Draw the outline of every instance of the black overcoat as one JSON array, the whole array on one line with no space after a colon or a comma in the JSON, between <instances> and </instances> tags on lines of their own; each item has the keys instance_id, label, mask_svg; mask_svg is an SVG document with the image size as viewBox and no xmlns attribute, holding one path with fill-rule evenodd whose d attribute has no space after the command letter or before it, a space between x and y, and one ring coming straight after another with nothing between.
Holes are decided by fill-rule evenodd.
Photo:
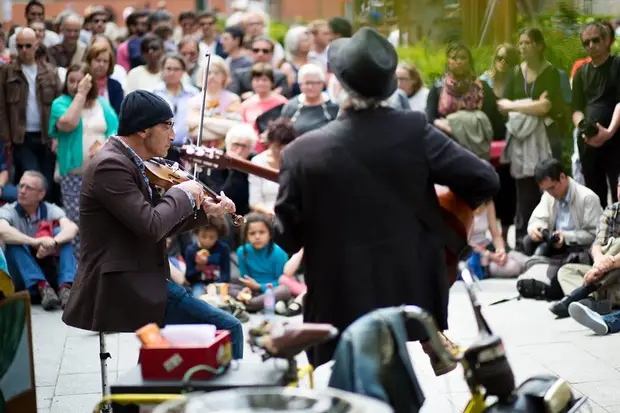
<instances>
[{"instance_id":1,"label":"black overcoat","mask_svg":"<svg viewBox=\"0 0 620 413\"><path fill-rule=\"evenodd\" d=\"M447 311L449 291L445 262L445 250L441 240L417 218L413 207L414 203L424 203L432 208L440 208L434 189L434 183L448 186L473 208L492 198L499 189L499 181L494 168L454 142L428 123L423 113L382 108L347 113L324 127L308 132L288 145L283 151L279 193L276 205L276 242L290 253L305 247L305 278L308 288L304 309L304 321L332 323L342 331L357 318L374 309L405 304L419 305L430 312L441 329L447 329ZM310 362L316 366L332 359L336 340L309 351ZM424 333L413 325L409 327L410 340L425 339Z\"/></svg>"}]
</instances>

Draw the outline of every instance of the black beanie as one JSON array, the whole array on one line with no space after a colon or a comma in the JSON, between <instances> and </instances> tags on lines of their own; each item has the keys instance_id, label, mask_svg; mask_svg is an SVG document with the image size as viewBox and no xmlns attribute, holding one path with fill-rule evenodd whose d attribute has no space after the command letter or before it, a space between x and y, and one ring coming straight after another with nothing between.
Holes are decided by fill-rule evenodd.
<instances>
[{"instance_id":1,"label":"black beanie","mask_svg":"<svg viewBox=\"0 0 620 413\"><path fill-rule=\"evenodd\" d=\"M118 132L118 136L128 136L147 129L172 119L174 115L170 106L164 99L150 92L143 90L137 90L128 94L123 100L121 104L120 110Z\"/></svg>"}]
</instances>

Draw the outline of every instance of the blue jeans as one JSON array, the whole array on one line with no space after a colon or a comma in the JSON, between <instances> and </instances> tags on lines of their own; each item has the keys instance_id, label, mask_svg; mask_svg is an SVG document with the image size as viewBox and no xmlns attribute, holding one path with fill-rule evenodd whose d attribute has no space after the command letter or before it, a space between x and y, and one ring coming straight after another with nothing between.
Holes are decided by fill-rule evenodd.
<instances>
[{"instance_id":1,"label":"blue jeans","mask_svg":"<svg viewBox=\"0 0 620 413\"><path fill-rule=\"evenodd\" d=\"M617 311L612 313L605 315L602 316L604 321L608 325L609 329L609 334L620 332L620 311Z\"/></svg>"},{"instance_id":2,"label":"blue jeans","mask_svg":"<svg viewBox=\"0 0 620 413\"><path fill-rule=\"evenodd\" d=\"M244 343L243 334L243 329L240 321L230 314L194 297L184 288L169 280L167 282L168 294L167 303L164 320L164 325L171 324L208 324L215 325L218 330L228 330L231 335L233 359L241 359L243 356Z\"/></svg>"},{"instance_id":3,"label":"blue jeans","mask_svg":"<svg viewBox=\"0 0 620 413\"><path fill-rule=\"evenodd\" d=\"M14 185L6 184L2 189L2 196L1 194L0 199L1 201L10 202L8 203L17 201L17 197L18 193L17 187Z\"/></svg>"},{"instance_id":4,"label":"blue jeans","mask_svg":"<svg viewBox=\"0 0 620 413\"><path fill-rule=\"evenodd\" d=\"M55 257L47 257L42 260L37 259L31 247L27 245L12 245L8 244L6 247L6 257L9 265L13 270L11 273L17 281L21 278L26 289L32 290L41 281L47 281L41 266L42 261L52 259ZM72 244L70 242L61 245L59 249L58 287L66 283L73 283L77 267L73 252ZM58 227L54 229L54 236L61 230Z\"/></svg>"}]
</instances>

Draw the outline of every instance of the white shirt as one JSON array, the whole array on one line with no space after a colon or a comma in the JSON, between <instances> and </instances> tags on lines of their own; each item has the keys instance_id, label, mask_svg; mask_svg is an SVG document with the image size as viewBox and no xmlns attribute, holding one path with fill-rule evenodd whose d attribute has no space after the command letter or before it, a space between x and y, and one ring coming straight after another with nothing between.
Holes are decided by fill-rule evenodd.
<instances>
[{"instance_id":1,"label":"white shirt","mask_svg":"<svg viewBox=\"0 0 620 413\"><path fill-rule=\"evenodd\" d=\"M127 76L125 87L125 93L126 95L133 91L140 89L146 90L152 93L162 80L161 72L153 74L148 71L144 65L140 65L130 71Z\"/></svg>"},{"instance_id":2,"label":"white shirt","mask_svg":"<svg viewBox=\"0 0 620 413\"><path fill-rule=\"evenodd\" d=\"M249 205L251 206L261 204L269 208L274 209L279 189L279 184L253 175L248 175L249 189ZM263 152L253 157L251 162L263 167L270 167L267 161L266 152Z\"/></svg>"},{"instance_id":3,"label":"white shirt","mask_svg":"<svg viewBox=\"0 0 620 413\"><path fill-rule=\"evenodd\" d=\"M28 86L28 96L26 110L26 132L40 132L40 114L37 101L36 88L36 79L38 71L36 64L28 65L22 64L21 68L27 80Z\"/></svg>"},{"instance_id":4,"label":"white shirt","mask_svg":"<svg viewBox=\"0 0 620 413\"><path fill-rule=\"evenodd\" d=\"M429 93L429 89L425 87L421 87L414 95L412 95L409 99L410 106L412 111L418 111L425 112L427 104L427 101Z\"/></svg>"}]
</instances>

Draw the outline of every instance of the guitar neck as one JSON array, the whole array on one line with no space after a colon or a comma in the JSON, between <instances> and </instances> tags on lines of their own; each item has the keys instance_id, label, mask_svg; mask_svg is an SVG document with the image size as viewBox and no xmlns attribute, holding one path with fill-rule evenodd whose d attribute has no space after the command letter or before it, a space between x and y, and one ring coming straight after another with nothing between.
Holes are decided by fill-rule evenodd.
<instances>
[{"instance_id":1,"label":"guitar neck","mask_svg":"<svg viewBox=\"0 0 620 413\"><path fill-rule=\"evenodd\" d=\"M228 166L232 169L252 175L254 175L276 183L278 182L279 170L273 168L260 166L247 160L235 157L227 156Z\"/></svg>"}]
</instances>

